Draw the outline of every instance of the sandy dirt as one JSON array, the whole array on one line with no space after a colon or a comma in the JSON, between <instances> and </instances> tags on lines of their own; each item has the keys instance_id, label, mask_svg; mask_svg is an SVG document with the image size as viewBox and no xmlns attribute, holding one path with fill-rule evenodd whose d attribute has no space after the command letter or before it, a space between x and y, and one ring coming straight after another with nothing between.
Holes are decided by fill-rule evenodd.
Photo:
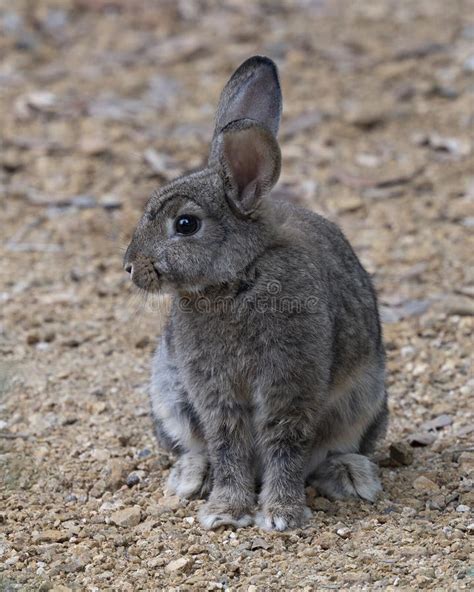
<instances>
[{"instance_id":1,"label":"sandy dirt","mask_svg":"<svg viewBox=\"0 0 474 592\"><path fill-rule=\"evenodd\" d=\"M46 591L231 590L466 590L472 587L469 536L474 532L472 376L474 175L472 133L474 125L474 4L465 0L378 1L302 0L281 2L108 0L0 0L0 590ZM153 441L146 391L151 357L167 303L138 296L120 267L123 250L151 190L205 160L218 94L238 63L254 53L268 54L279 63L285 102L281 134L284 168L278 191L339 223L373 277L379 292L388 358L391 426L378 454L385 493L377 503L330 502L308 488L313 517L305 531L266 534L255 528L204 532L195 519L199 503L162 495L171 460Z\"/></svg>"}]
</instances>

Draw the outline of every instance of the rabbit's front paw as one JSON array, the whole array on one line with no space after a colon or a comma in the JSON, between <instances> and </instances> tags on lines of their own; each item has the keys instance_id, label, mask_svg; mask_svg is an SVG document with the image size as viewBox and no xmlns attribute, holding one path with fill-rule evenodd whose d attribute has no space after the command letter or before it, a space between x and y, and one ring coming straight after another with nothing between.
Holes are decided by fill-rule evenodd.
<instances>
[{"instance_id":1,"label":"rabbit's front paw","mask_svg":"<svg viewBox=\"0 0 474 592\"><path fill-rule=\"evenodd\" d=\"M288 529L303 527L312 516L310 509L307 506L274 504L276 505L264 507L262 511L257 514L256 519L256 524L264 530L271 531L284 531Z\"/></svg>"},{"instance_id":2,"label":"rabbit's front paw","mask_svg":"<svg viewBox=\"0 0 474 592\"><path fill-rule=\"evenodd\" d=\"M202 526L207 529L212 529L217 528L222 525L231 525L237 527L243 527L251 525L254 521L249 508L239 504L234 506L227 501L217 499L217 500L211 499L201 507L199 514L199 519Z\"/></svg>"}]
</instances>

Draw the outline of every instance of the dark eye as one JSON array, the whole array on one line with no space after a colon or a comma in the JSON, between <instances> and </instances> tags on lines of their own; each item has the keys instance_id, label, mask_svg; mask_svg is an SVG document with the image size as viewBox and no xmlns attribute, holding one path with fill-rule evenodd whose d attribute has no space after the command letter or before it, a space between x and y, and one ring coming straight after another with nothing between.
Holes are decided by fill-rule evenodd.
<instances>
[{"instance_id":1,"label":"dark eye","mask_svg":"<svg viewBox=\"0 0 474 592\"><path fill-rule=\"evenodd\" d=\"M185 235L191 235L195 233L199 230L201 222L200 219L193 215L184 214L178 217L175 221L175 229L178 234Z\"/></svg>"}]
</instances>

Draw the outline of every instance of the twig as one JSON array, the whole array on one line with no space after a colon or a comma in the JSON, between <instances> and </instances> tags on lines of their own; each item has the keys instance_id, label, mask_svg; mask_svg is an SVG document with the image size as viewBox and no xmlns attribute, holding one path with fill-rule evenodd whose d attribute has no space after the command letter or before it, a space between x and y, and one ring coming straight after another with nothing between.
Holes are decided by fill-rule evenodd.
<instances>
[{"instance_id":1,"label":"twig","mask_svg":"<svg viewBox=\"0 0 474 592\"><path fill-rule=\"evenodd\" d=\"M9 439L14 439L18 438L29 439L30 435L22 433L15 434L15 433L4 431L0 431L0 438Z\"/></svg>"},{"instance_id":2,"label":"twig","mask_svg":"<svg viewBox=\"0 0 474 592\"><path fill-rule=\"evenodd\" d=\"M62 248L58 245L54 244L42 243L25 243L11 244L7 243L6 249L11 252L43 252L54 253L62 251Z\"/></svg>"}]
</instances>

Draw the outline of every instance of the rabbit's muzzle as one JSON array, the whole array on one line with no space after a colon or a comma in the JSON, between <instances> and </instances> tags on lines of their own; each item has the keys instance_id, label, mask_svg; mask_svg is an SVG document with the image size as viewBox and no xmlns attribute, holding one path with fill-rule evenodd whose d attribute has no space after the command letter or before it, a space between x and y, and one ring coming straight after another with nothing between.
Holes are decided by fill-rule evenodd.
<instances>
[{"instance_id":1,"label":"rabbit's muzzle","mask_svg":"<svg viewBox=\"0 0 474 592\"><path fill-rule=\"evenodd\" d=\"M124 270L129 273L134 284L138 287L148 292L158 292L161 286L160 277L151 258L141 255L137 255L130 260L126 255L124 263Z\"/></svg>"}]
</instances>

